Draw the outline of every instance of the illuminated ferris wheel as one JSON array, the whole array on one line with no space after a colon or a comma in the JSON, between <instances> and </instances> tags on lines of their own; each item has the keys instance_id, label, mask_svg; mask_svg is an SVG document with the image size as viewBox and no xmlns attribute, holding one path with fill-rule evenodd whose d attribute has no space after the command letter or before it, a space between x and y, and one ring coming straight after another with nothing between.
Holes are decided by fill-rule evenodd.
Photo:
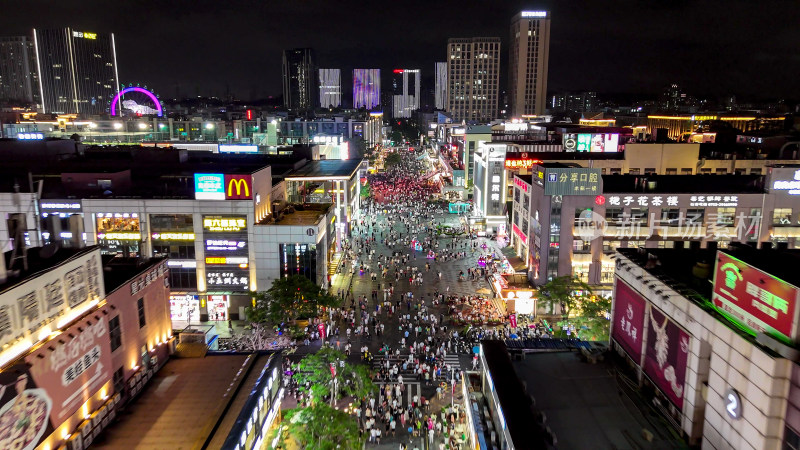
<instances>
[{"instance_id":1,"label":"illuminated ferris wheel","mask_svg":"<svg viewBox=\"0 0 800 450\"><path fill-rule=\"evenodd\" d=\"M133 85L126 87L123 84L118 94L114 97L110 103L109 111L111 116L155 116L162 117L164 112L158 96L148 89Z\"/></svg>"}]
</instances>

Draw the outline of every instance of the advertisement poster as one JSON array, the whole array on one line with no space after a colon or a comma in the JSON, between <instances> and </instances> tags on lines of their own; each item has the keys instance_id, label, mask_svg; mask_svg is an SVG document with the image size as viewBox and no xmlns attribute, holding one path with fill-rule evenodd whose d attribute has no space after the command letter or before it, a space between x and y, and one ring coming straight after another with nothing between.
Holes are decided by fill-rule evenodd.
<instances>
[{"instance_id":1,"label":"advertisement poster","mask_svg":"<svg viewBox=\"0 0 800 450\"><path fill-rule=\"evenodd\" d=\"M683 405L684 387L689 347L689 335L655 307L651 306L650 311L648 335L644 371L650 378L663 392L675 406L681 409Z\"/></svg>"},{"instance_id":2,"label":"advertisement poster","mask_svg":"<svg viewBox=\"0 0 800 450\"><path fill-rule=\"evenodd\" d=\"M791 340L795 323L796 308L799 292L798 288L753 267L748 264L722 252L718 252L714 278L712 300L715 307L726 316L745 326L755 333L762 332L777 334L785 339Z\"/></svg>"},{"instance_id":3,"label":"advertisement poster","mask_svg":"<svg viewBox=\"0 0 800 450\"><path fill-rule=\"evenodd\" d=\"M84 403L85 399L97 392L111 377L111 358L109 333L107 319L103 317L89 326L84 322L70 328L63 336L76 336L62 344L58 341L44 346L26 358L26 363L16 365L0 373L0 448L32 449ZM79 325L84 331L78 331Z\"/></svg>"},{"instance_id":4,"label":"advertisement poster","mask_svg":"<svg viewBox=\"0 0 800 450\"><path fill-rule=\"evenodd\" d=\"M629 286L617 278L614 303L612 338L625 350L637 365L641 362L646 301Z\"/></svg>"}]
</instances>

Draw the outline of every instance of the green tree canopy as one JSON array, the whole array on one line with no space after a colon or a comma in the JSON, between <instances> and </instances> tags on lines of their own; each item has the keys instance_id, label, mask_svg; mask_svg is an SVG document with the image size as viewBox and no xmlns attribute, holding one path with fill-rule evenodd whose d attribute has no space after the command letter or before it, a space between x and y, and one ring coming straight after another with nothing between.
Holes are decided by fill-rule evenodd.
<instances>
[{"instance_id":1,"label":"green tree canopy","mask_svg":"<svg viewBox=\"0 0 800 450\"><path fill-rule=\"evenodd\" d=\"M294 376L301 391L311 395L313 405L319 403L324 403L323 399L329 396L332 403L344 397L353 397L353 404L359 404L363 398L374 392L376 388L370 376L368 368L362 365L354 365L347 362L347 358L345 354L328 346L323 346L318 352L309 354L302 359L298 365L298 369ZM332 364L336 371L336 383L331 368Z\"/></svg>"},{"instance_id":2,"label":"green tree canopy","mask_svg":"<svg viewBox=\"0 0 800 450\"><path fill-rule=\"evenodd\" d=\"M395 152L391 153L387 156L386 157L384 161L384 167L389 168L402 162L402 157L399 153Z\"/></svg>"},{"instance_id":3,"label":"green tree canopy","mask_svg":"<svg viewBox=\"0 0 800 450\"><path fill-rule=\"evenodd\" d=\"M568 316L573 309L579 306L592 297L592 288L575 276L561 276L553 279L539 288L541 294L540 301L550 306L551 312L554 311L556 306L561 306L563 315Z\"/></svg>"},{"instance_id":4,"label":"green tree canopy","mask_svg":"<svg viewBox=\"0 0 800 450\"><path fill-rule=\"evenodd\" d=\"M248 320L255 323L265 322L275 324L286 323L299 318L311 318L319 316L320 308L338 306L339 299L331 295L303 275L293 275L273 281L272 285L267 291L254 293L255 306L247 308L246 313Z\"/></svg>"},{"instance_id":5,"label":"green tree canopy","mask_svg":"<svg viewBox=\"0 0 800 450\"><path fill-rule=\"evenodd\" d=\"M288 428L289 435L297 441L299 448L317 450L348 449L360 449L363 445L363 439L360 435L356 418L332 407L324 403L305 408L300 408L287 412L283 422Z\"/></svg>"}]
</instances>

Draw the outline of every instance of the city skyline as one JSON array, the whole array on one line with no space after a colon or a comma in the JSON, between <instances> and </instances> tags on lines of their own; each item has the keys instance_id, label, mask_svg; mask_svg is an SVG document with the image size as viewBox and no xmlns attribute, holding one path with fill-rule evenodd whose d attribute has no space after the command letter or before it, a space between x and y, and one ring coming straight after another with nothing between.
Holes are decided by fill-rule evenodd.
<instances>
[{"instance_id":1,"label":"city skyline","mask_svg":"<svg viewBox=\"0 0 800 450\"><path fill-rule=\"evenodd\" d=\"M224 4L214 2L132 3L110 4L90 1L52 4L36 1L6 5L0 21L4 35L28 34L32 28L73 28L116 35L121 82L146 84L164 96L223 95L229 91L242 100L281 95L281 56L284 49L314 47L320 67L340 68L344 74L358 67L373 67L387 70L402 67L431 67L445 56L447 39L477 36L498 36L502 43L500 89L508 89L508 30L513 16L522 10L542 9L551 12L552 28L548 92L583 91L656 95L668 84L677 83L696 96L722 96L733 94L746 98L800 98L800 89L791 76L800 69L800 60L792 49L800 34L794 24L800 13L798 6L775 1L755 9L743 1L672 2L668 5L650 4L573 2L507 2L489 5L475 1L457 2L385 4L380 13L355 7L321 8L322 3L272 4L241 1ZM414 23L413 27L386 33L387 22ZM442 21L437 11L446 12L450 20ZM155 51L166 47L181 51ZM31 9L42 11L32 17Z\"/></svg>"}]
</instances>

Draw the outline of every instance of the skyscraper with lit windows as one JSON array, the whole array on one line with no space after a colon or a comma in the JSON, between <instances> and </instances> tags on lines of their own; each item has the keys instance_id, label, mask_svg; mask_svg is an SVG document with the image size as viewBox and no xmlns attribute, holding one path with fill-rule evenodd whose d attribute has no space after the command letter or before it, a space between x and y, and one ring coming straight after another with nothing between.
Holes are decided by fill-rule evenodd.
<instances>
[{"instance_id":1,"label":"skyscraper with lit windows","mask_svg":"<svg viewBox=\"0 0 800 450\"><path fill-rule=\"evenodd\" d=\"M319 69L319 106L325 108L341 106L342 91L341 86L341 69Z\"/></svg>"},{"instance_id":2,"label":"skyscraper with lit windows","mask_svg":"<svg viewBox=\"0 0 800 450\"><path fill-rule=\"evenodd\" d=\"M486 122L498 117L499 80L500 74L500 55L501 39L496 37L467 38L449 39L447 49L447 111L451 113L455 120Z\"/></svg>"},{"instance_id":3,"label":"skyscraper with lit windows","mask_svg":"<svg viewBox=\"0 0 800 450\"><path fill-rule=\"evenodd\" d=\"M103 114L108 111L111 101L118 92L119 79L115 47L114 33L100 33L70 28L60 29L34 29L33 33L39 89L42 101L42 112L49 113L91 115Z\"/></svg>"},{"instance_id":4,"label":"skyscraper with lit windows","mask_svg":"<svg viewBox=\"0 0 800 450\"><path fill-rule=\"evenodd\" d=\"M512 18L509 54L509 87L508 91L511 117L519 118L525 115L544 115L547 104L547 84L549 53L550 25L550 13L546 11L522 11Z\"/></svg>"},{"instance_id":5,"label":"skyscraper with lit windows","mask_svg":"<svg viewBox=\"0 0 800 450\"><path fill-rule=\"evenodd\" d=\"M372 109L380 105L381 101L380 69L353 69L353 107L357 109L363 107L367 109Z\"/></svg>"}]
</instances>

